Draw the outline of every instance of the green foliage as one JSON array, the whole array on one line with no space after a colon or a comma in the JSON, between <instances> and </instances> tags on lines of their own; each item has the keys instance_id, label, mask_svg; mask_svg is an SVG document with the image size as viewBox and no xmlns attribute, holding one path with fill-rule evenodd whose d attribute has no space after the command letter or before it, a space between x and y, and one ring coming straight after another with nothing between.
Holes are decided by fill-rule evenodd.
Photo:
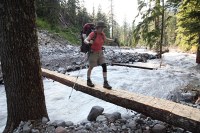
<instances>
[{"instance_id":1,"label":"green foliage","mask_svg":"<svg viewBox=\"0 0 200 133\"><path fill-rule=\"evenodd\" d=\"M176 24L177 22L176 23L177 19L175 15L174 16L172 12L168 12L170 13L165 13L166 18L165 25L166 25L165 30L165 34L164 38L166 46L173 46L175 45L176 37L176 32L175 32L177 28Z\"/></svg>"},{"instance_id":2,"label":"green foliage","mask_svg":"<svg viewBox=\"0 0 200 133\"><path fill-rule=\"evenodd\" d=\"M78 34L80 30L77 28L66 28L64 29L59 26L50 26L52 25L47 22L47 21L40 18L37 18L36 23L38 28L41 29L45 29L53 33L55 33L64 38L73 44L79 44L80 42L79 37L78 39Z\"/></svg>"},{"instance_id":3,"label":"green foliage","mask_svg":"<svg viewBox=\"0 0 200 133\"><path fill-rule=\"evenodd\" d=\"M36 24L38 28L49 30L51 30L51 26L48 22L43 19L39 18L36 19Z\"/></svg>"},{"instance_id":4,"label":"green foliage","mask_svg":"<svg viewBox=\"0 0 200 133\"><path fill-rule=\"evenodd\" d=\"M47 0L49 1L43 0L36 0L36 12L38 17L41 18L45 19L45 20L52 25L54 25L58 23L58 15L59 17L58 13L60 12L60 0Z\"/></svg>"},{"instance_id":5,"label":"green foliage","mask_svg":"<svg viewBox=\"0 0 200 133\"><path fill-rule=\"evenodd\" d=\"M180 46L180 47L186 51L191 50L189 49L193 48L191 47L196 45L197 46L199 42L198 43L200 31L200 2L195 0L189 0L191 1L185 0L183 0L182 4L180 5L178 14L177 15L177 22L178 20L177 27L177 33L176 44Z\"/></svg>"},{"instance_id":6,"label":"green foliage","mask_svg":"<svg viewBox=\"0 0 200 133\"><path fill-rule=\"evenodd\" d=\"M161 10L162 10L160 4L160 0L155 0L150 1L149 3L145 3L145 1L139 0L138 1L138 5L139 13L141 16L143 20L143 21L138 24L133 32L134 39L134 43L136 43L136 44L142 39L145 43L145 45L150 47L151 48L159 44L160 40L161 31L160 30L160 17L162 13ZM151 4L152 4L152 1L156 2L155 3L153 7Z\"/></svg>"}]
</instances>

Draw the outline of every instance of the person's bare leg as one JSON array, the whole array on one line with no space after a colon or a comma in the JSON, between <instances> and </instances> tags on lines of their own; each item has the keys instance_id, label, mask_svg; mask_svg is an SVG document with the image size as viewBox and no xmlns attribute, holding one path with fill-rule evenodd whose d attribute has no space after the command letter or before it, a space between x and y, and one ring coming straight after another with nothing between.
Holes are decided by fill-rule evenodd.
<instances>
[{"instance_id":1,"label":"person's bare leg","mask_svg":"<svg viewBox=\"0 0 200 133\"><path fill-rule=\"evenodd\" d=\"M90 76L91 78L91 74L93 67L89 66L87 73L87 85L91 87L94 87L94 84L92 82Z\"/></svg>"},{"instance_id":2,"label":"person's bare leg","mask_svg":"<svg viewBox=\"0 0 200 133\"><path fill-rule=\"evenodd\" d=\"M107 72L103 72L104 83L106 80L107 82Z\"/></svg>"},{"instance_id":3,"label":"person's bare leg","mask_svg":"<svg viewBox=\"0 0 200 133\"><path fill-rule=\"evenodd\" d=\"M91 75L91 70L92 72L93 67L89 66L87 73L87 79L90 79Z\"/></svg>"},{"instance_id":4,"label":"person's bare leg","mask_svg":"<svg viewBox=\"0 0 200 133\"><path fill-rule=\"evenodd\" d=\"M103 87L109 89L113 88L108 84L107 77L107 67L105 63L103 64L102 65L103 73L104 83Z\"/></svg>"}]
</instances>

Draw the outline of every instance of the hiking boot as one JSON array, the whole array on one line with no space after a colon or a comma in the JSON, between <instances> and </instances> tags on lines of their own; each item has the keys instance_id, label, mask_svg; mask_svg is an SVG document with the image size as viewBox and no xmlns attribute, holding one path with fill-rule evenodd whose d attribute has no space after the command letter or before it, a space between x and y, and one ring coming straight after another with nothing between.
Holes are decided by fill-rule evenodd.
<instances>
[{"instance_id":1,"label":"hiking boot","mask_svg":"<svg viewBox=\"0 0 200 133\"><path fill-rule=\"evenodd\" d=\"M94 85L90 79L88 80L87 81L87 85L90 87L94 87Z\"/></svg>"},{"instance_id":2,"label":"hiking boot","mask_svg":"<svg viewBox=\"0 0 200 133\"><path fill-rule=\"evenodd\" d=\"M104 83L103 87L107 89L111 89L112 88L108 83L108 81L104 81Z\"/></svg>"}]
</instances>

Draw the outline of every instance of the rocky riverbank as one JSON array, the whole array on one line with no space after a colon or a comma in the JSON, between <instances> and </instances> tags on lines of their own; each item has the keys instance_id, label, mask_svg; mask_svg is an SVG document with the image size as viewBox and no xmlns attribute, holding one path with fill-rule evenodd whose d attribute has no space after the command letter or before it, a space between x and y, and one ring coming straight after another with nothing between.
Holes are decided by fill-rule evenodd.
<instances>
[{"instance_id":1,"label":"rocky riverbank","mask_svg":"<svg viewBox=\"0 0 200 133\"><path fill-rule=\"evenodd\" d=\"M190 132L184 130L184 129L174 127L160 121L154 120L150 118L138 113L134 113L134 114L130 116L121 114L118 112L114 112L111 114L105 113L103 108L99 106L94 106L89 113L87 120L81 122L77 124L74 124L74 123L70 121L58 120L51 122L53 121L48 121L47 117L42 119L42 120L35 122L36 121L21 122L19 126L14 132L15 133L173 133L188 133Z\"/></svg>"}]
</instances>

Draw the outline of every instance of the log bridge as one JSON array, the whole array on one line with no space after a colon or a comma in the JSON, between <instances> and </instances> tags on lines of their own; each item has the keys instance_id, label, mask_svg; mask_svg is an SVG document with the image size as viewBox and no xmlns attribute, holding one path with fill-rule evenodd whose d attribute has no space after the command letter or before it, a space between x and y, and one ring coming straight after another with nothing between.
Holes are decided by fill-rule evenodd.
<instances>
[{"instance_id":1,"label":"log bridge","mask_svg":"<svg viewBox=\"0 0 200 133\"><path fill-rule=\"evenodd\" d=\"M200 110L196 108L194 108L184 105L170 101L162 99L149 96L145 96L143 95L130 92L118 89L114 89L110 90L104 89L101 85L97 85L93 88L89 87L86 85L86 81L79 79L78 79L74 88L74 89L98 98L111 103L115 104L119 106L139 112L154 119L160 120L172 125L185 129L194 133L199 133L200 131ZM45 77L61 83L70 87L73 87L76 80L76 77L72 77L52 71L46 69L42 69L42 75Z\"/></svg>"}]
</instances>

